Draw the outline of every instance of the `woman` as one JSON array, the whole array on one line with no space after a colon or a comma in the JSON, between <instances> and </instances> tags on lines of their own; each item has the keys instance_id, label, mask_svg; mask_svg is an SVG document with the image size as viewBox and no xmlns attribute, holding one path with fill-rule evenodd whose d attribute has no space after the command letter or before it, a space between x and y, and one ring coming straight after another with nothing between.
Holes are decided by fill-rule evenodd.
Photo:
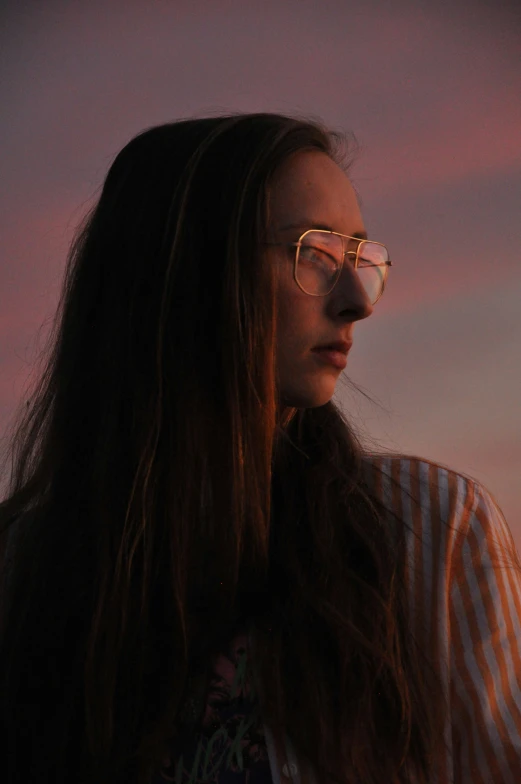
<instances>
[{"instance_id":1,"label":"woman","mask_svg":"<svg viewBox=\"0 0 521 784\"><path fill-rule=\"evenodd\" d=\"M314 123L269 113L182 121L148 129L128 143L111 165L99 200L72 245L46 366L11 446L15 464L8 495L0 507L6 549L0 657L2 691L0 775L2 782L107 783L185 781L382 782L511 782L521 780L521 646L521 567L508 526L491 495L475 481L440 465L414 457L367 454L331 399L353 339L355 323L369 317L384 289L390 265L385 244L366 241L364 224L342 153L342 138Z\"/></svg>"}]
</instances>

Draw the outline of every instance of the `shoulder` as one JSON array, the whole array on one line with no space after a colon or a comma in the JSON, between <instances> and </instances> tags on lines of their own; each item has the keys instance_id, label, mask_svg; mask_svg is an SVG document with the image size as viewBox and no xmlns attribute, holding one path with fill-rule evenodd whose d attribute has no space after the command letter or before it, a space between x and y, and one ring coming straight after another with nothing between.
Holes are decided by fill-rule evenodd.
<instances>
[{"instance_id":1,"label":"shoulder","mask_svg":"<svg viewBox=\"0 0 521 784\"><path fill-rule=\"evenodd\" d=\"M417 500L422 507L431 506L442 514L447 505L461 505L468 510L474 503L476 493L481 490L487 492L479 482L464 473L439 462L422 457L408 454L366 453L363 457L363 465L364 477L373 491L384 498L393 506L403 506L405 498L411 496Z\"/></svg>"},{"instance_id":2,"label":"shoulder","mask_svg":"<svg viewBox=\"0 0 521 784\"><path fill-rule=\"evenodd\" d=\"M454 548L453 552L470 545L475 553L493 545L509 552L516 560L518 556L512 534L501 509L492 492L479 481L461 471L436 461L414 455L366 453L363 459L364 476L371 491L397 516L415 533L423 539L442 539L446 546Z\"/></svg>"}]
</instances>

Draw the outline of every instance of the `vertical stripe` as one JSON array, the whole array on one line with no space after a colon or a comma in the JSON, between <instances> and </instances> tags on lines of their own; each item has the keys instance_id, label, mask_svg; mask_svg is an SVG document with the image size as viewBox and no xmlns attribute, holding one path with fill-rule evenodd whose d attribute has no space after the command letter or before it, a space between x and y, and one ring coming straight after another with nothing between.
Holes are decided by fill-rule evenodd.
<instances>
[{"instance_id":1,"label":"vertical stripe","mask_svg":"<svg viewBox=\"0 0 521 784\"><path fill-rule=\"evenodd\" d=\"M482 558L483 572L478 581L475 571L470 571L467 578L470 590L476 597L481 591L481 601L479 606L484 612L477 612L477 619L481 636L483 642L494 641L494 646L488 645L485 651L488 666L501 677L501 683L497 684L500 700L500 708L506 708L502 718L510 729L511 741L515 740L516 734L511 731L516 727L511 714L504 704L504 696L509 688L511 697L515 695L512 707L515 711L517 726L521 726L521 698L518 687L513 688L512 673L512 657L510 651L518 646L515 642L510 650L508 644L508 636L505 619L506 615L505 608L506 603L503 590L500 590L499 585L503 588L503 570L495 570L491 568L491 558L487 548ZM469 535L469 554L475 543L475 549L487 547L485 533L477 521ZM505 657L505 648L508 648L508 663ZM504 610L498 614L497 609Z\"/></svg>"},{"instance_id":2,"label":"vertical stripe","mask_svg":"<svg viewBox=\"0 0 521 784\"><path fill-rule=\"evenodd\" d=\"M433 547L431 513L431 505L437 500L431 497L432 479L432 467L428 463L416 461L415 470L418 476L418 487L417 496L420 504L419 513L419 525L416 532L417 536L418 570L420 574L418 581L418 606L421 610L421 640L427 651L431 651L435 659L436 653L431 647L437 643L431 629L434 618L432 612Z\"/></svg>"},{"instance_id":3,"label":"vertical stripe","mask_svg":"<svg viewBox=\"0 0 521 784\"><path fill-rule=\"evenodd\" d=\"M295 752L293 745L289 737L286 734L285 739L285 745L287 764L287 768L283 769L283 773L289 776L293 784L308 784L307 776L305 774L306 764L304 760L298 761Z\"/></svg>"},{"instance_id":4,"label":"vertical stripe","mask_svg":"<svg viewBox=\"0 0 521 784\"><path fill-rule=\"evenodd\" d=\"M455 663L456 673L452 674L457 683L458 677L472 702L475 717L483 716L484 722L474 720L473 725L479 724L480 734L480 744L484 746L488 765L493 770L495 782L500 770L502 775L501 781L511 782L509 767L505 757L501 739L496 722L499 718L495 691L491 672L487 667L483 654L475 607L473 603L475 597L470 596L466 579L460 581L461 587L454 585L452 592L452 599L455 613L454 626L458 629L460 651L464 652L464 656L459 658Z\"/></svg>"},{"instance_id":5,"label":"vertical stripe","mask_svg":"<svg viewBox=\"0 0 521 784\"><path fill-rule=\"evenodd\" d=\"M455 782L466 784L501 784L492 774L483 750L483 741L478 732L477 724L475 720L476 712L475 705L458 671L454 653L452 659L452 690L453 703L458 710L458 714L461 722L458 726L458 730L462 733L460 737L465 754L465 767L461 766L462 756L457 763L457 768L459 775Z\"/></svg>"},{"instance_id":6,"label":"vertical stripe","mask_svg":"<svg viewBox=\"0 0 521 784\"><path fill-rule=\"evenodd\" d=\"M501 740L492 716L490 703L486 692L483 687L487 676L480 646L481 638L476 618L476 612L466 576L473 569L472 554L469 560L469 550L468 537L477 499L469 487L469 494L466 504L465 513L457 515L465 528L465 540L458 541L455 546L456 557L453 564L453 584L451 594L452 612L451 625L454 641L453 679L460 697L468 709L470 702L473 707L472 714L474 718L472 729L481 736L474 740L474 753L485 754L487 758L487 768L492 770L497 778L500 769L509 782L509 773L501 746ZM465 488L460 487L458 498L462 497ZM477 716L482 716L484 721L475 721ZM451 515L451 523L456 524L457 520L453 520ZM459 478L460 483L464 482L463 478ZM497 749L496 755L491 751Z\"/></svg>"},{"instance_id":7,"label":"vertical stripe","mask_svg":"<svg viewBox=\"0 0 521 784\"><path fill-rule=\"evenodd\" d=\"M516 642L509 648L513 661L513 668L515 673L521 673L521 654L519 644L521 640L521 573L518 565L514 563L510 565L506 564L504 569L497 570L498 579L502 581L503 589L503 604L509 639ZM480 495L479 503L475 513L477 519L483 528L488 527L487 521L493 521L498 542L504 551L513 557L518 556L514 541L503 515L489 493L482 488L477 488Z\"/></svg>"},{"instance_id":8,"label":"vertical stripe","mask_svg":"<svg viewBox=\"0 0 521 784\"><path fill-rule=\"evenodd\" d=\"M368 488L405 523L406 556L405 573L411 613L419 641L424 640L442 677L442 687L451 709L444 731L447 752L433 773L431 784L512 784L521 780L521 565L511 532L493 496L481 485L435 462L407 455L366 455L364 465ZM274 784L316 784L317 779L310 765L297 759L288 737L278 743L265 726L266 737ZM513 565L501 565L510 556Z\"/></svg>"},{"instance_id":9,"label":"vertical stripe","mask_svg":"<svg viewBox=\"0 0 521 784\"><path fill-rule=\"evenodd\" d=\"M273 784L286 784L291 780L282 774L283 767L286 763L284 748L283 744L280 739L276 739L268 726L263 724L264 733L267 747Z\"/></svg>"},{"instance_id":10,"label":"vertical stripe","mask_svg":"<svg viewBox=\"0 0 521 784\"><path fill-rule=\"evenodd\" d=\"M505 551L501 552L497 536L492 526L492 517L487 518L478 513L480 504L478 504L468 540L467 560L471 553L479 552L481 558L478 562L480 569L476 575L476 568L468 573L467 580L470 592L477 600L476 618L482 642L483 655L489 669L489 691L496 718L505 746L505 755L510 768L514 767L517 777L521 776L520 740L521 714L521 695L513 671L512 652L518 651L518 643L507 628L509 614L504 587L506 579L515 580L517 571L504 564ZM478 490L478 499L481 504L483 494ZM500 568L492 568L498 564Z\"/></svg>"},{"instance_id":11,"label":"vertical stripe","mask_svg":"<svg viewBox=\"0 0 521 784\"><path fill-rule=\"evenodd\" d=\"M413 618L416 611L417 604L415 600L415 589L417 582L415 551L414 544L418 536L418 529L421 524L418 518L418 511L416 508L414 517L410 497L404 492L402 496L402 507L404 523L410 527L405 533L406 541L406 568L404 576L408 583L409 608ZM412 491L408 481L404 488L408 492Z\"/></svg>"},{"instance_id":12,"label":"vertical stripe","mask_svg":"<svg viewBox=\"0 0 521 784\"><path fill-rule=\"evenodd\" d=\"M457 670L457 662L464 652L453 619L452 594L452 577L460 571L461 551L469 525L470 516L475 503L473 490L462 476L450 472L451 498L440 505L441 526L445 529L448 542L447 547L447 603L449 607L449 616L446 635L451 630L451 694L453 710L452 735L455 746L460 751L451 762L463 782L471 772L473 778L483 780L474 765L476 758L480 759L479 769L486 774L485 784L490 780L490 772L483 753L482 740L478 736L475 720L476 713Z\"/></svg>"},{"instance_id":13,"label":"vertical stripe","mask_svg":"<svg viewBox=\"0 0 521 784\"><path fill-rule=\"evenodd\" d=\"M440 558L440 525L435 525L435 521L439 521L439 510L442 503L442 496L448 492L448 488L443 480L444 476L434 470L434 466L419 460L418 470L421 481L421 497L424 572L423 576L424 596L424 609L425 621L428 626L426 630L427 647L426 651L431 654L433 665L438 673L442 674L440 666L440 653L443 643L436 631L440 628L440 621L443 616L438 606L439 582L443 575L437 568ZM433 784L444 784L449 781L447 771L449 764L445 753L443 759L439 760L434 776ZM443 682L441 692L446 693ZM444 737L446 741L446 727L444 727Z\"/></svg>"},{"instance_id":14,"label":"vertical stripe","mask_svg":"<svg viewBox=\"0 0 521 784\"><path fill-rule=\"evenodd\" d=\"M426 634L427 620L424 615L424 586L423 531L425 522L423 518L422 510L418 503L415 503L416 513L414 519L414 525L412 541L412 546L414 562L415 585L414 586L414 603L411 609L412 614L415 621L416 632L416 636L419 643L424 647L426 640ZM418 502L420 499L419 492L419 486L416 491Z\"/></svg>"},{"instance_id":15,"label":"vertical stripe","mask_svg":"<svg viewBox=\"0 0 521 784\"><path fill-rule=\"evenodd\" d=\"M454 483L443 481L444 477L438 473L438 485L431 486L430 491L432 493L430 526L437 541L436 555L433 555L432 600L432 637L435 641L435 663L441 678L443 697L450 710L450 694L449 690L450 674L450 658L448 628L449 624L449 577L447 551L449 539L446 526L442 523L440 509L449 503L447 496L454 492ZM439 763L439 784L449 784L453 779L452 751L453 741L450 721L445 721L444 733L445 753ZM445 476L449 481L449 476L446 472ZM442 629L443 633L438 632Z\"/></svg>"}]
</instances>

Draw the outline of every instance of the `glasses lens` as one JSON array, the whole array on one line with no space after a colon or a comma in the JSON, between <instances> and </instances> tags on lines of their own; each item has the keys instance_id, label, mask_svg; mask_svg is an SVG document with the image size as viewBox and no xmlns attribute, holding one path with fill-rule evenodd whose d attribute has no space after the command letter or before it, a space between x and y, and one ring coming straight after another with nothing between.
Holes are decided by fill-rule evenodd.
<instances>
[{"instance_id":1,"label":"glasses lens","mask_svg":"<svg viewBox=\"0 0 521 784\"><path fill-rule=\"evenodd\" d=\"M341 271L343 254L343 243L341 237L329 233L318 231L310 231L302 239L299 254L296 275L299 284L307 293L315 295L325 295L333 288Z\"/></svg>"},{"instance_id":2,"label":"glasses lens","mask_svg":"<svg viewBox=\"0 0 521 784\"><path fill-rule=\"evenodd\" d=\"M310 231L303 237L298 259L296 276L300 286L309 294L323 296L329 293L337 282L342 267L343 251L343 242L341 237L326 232ZM361 241L359 247L359 260L357 268L357 274L371 303L373 304L380 298L389 268L386 263L388 256L386 247L370 241ZM354 252L345 258L354 263Z\"/></svg>"},{"instance_id":3,"label":"glasses lens","mask_svg":"<svg viewBox=\"0 0 521 784\"><path fill-rule=\"evenodd\" d=\"M380 298L385 282L389 268L386 262L388 259L388 253L386 247L379 244L368 241L363 241L359 247L359 256L357 270L358 276L372 305Z\"/></svg>"}]
</instances>

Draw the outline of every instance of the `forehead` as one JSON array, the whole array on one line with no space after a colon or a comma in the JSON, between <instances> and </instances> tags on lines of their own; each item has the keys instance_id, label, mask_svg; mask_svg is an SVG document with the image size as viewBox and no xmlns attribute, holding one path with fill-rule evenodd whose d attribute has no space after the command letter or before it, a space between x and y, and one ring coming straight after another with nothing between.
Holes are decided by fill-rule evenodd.
<instances>
[{"instance_id":1,"label":"forehead","mask_svg":"<svg viewBox=\"0 0 521 784\"><path fill-rule=\"evenodd\" d=\"M363 229L363 223L355 191L344 171L325 154L317 151L297 152L281 165L272 181L269 195L270 213L270 224L274 229L290 224L306 226L315 223L327 223L337 231L348 234Z\"/></svg>"}]
</instances>

